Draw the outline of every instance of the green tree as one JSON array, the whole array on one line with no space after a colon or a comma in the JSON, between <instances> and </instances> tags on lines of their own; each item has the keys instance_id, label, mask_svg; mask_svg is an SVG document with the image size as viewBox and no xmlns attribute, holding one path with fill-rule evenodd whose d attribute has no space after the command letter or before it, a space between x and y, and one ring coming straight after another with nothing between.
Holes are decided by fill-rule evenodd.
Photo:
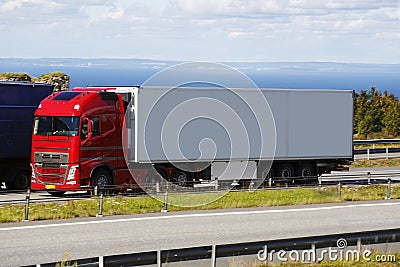
<instances>
[{"instance_id":1,"label":"green tree","mask_svg":"<svg viewBox=\"0 0 400 267\"><path fill-rule=\"evenodd\" d=\"M354 133L360 138L379 138L383 137L390 138L400 136L400 103L398 98L391 94L389 94L386 90L383 95L374 87L372 87L368 90L361 90L360 94L356 94L354 105Z\"/></svg>"}]
</instances>

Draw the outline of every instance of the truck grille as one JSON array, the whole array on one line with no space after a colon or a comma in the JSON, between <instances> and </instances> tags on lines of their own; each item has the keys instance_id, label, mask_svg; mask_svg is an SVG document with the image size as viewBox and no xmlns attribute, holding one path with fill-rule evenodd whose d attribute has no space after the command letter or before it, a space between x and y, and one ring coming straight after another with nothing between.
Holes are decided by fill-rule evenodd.
<instances>
[{"instance_id":1,"label":"truck grille","mask_svg":"<svg viewBox=\"0 0 400 267\"><path fill-rule=\"evenodd\" d=\"M64 178L62 177L46 176L39 176L39 181L41 181L43 183L59 184L63 184L64 180Z\"/></svg>"},{"instance_id":2,"label":"truck grille","mask_svg":"<svg viewBox=\"0 0 400 267\"><path fill-rule=\"evenodd\" d=\"M34 155L35 166L34 164L35 169L36 177L38 177L38 182L44 184L56 184L61 185L65 183L68 167L68 153L54 153L36 152Z\"/></svg>"},{"instance_id":3,"label":"truck grille","mask_svg":"<svg viewBox=\"0 0 400 267\"><path fill-rule=\"evenodd\" d=\"M61 165L60 163L51 163L45 162L42 164L42 168L54 168L59 169Z\"/></svg>"},{"instance_id":4,"label":"truck grille","mask_svg":"<svg viewBox=\"0 0 400 267\"><path fill-rule=\"evenodd\" d=\"M68 162L68 154L66 153L52 153L36 152L34 155L34 159L35 163L52 164L67 164ZM50 168L57 168L57 166L53 167Z\"/></svg>"}]
</instances>

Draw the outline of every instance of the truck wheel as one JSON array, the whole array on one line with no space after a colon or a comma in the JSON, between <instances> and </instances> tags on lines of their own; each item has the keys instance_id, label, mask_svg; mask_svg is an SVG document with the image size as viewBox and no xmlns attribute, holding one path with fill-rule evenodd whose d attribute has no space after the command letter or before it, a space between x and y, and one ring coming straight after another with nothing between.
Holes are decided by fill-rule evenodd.
<instances>
[{"instance_id":1,"label":"truck wheel","mask_svg":"<svg viewBox=\"0 0 400 267\"><path fill-rule=\"evenodd\" d=\"M103 169L99 169L94 172L91 178L91 185L92 187L96 187L97 186L100 190L104 190L111 185L111 176L109 172L107 170Z\"/></svg>"},{"instance_id":2,"label":"truck wheel","mask_svg":"<svg viewBox=\"0 0 400 267\"><path fill-rule=\"evenodd\" d=\"M159 166L155 167L155 168L157 172L163 179L168 180L168 173L166 168L161 166Z\"/></svg>"},{"instance_id":3,"label":"truck wheel","mask_svg":"<svg viewBox=\"0 0 400 267\"><path fill-rule=\"evenodd\" d=\"M289 183L294 184L295 180L294 179L294 169L292 164L290 163L283 163L279 165L276 173L275 173L277 178L280 178L280 181L286 184L286 185Z\"/></svg>"},{"instance_id":4,"label":"truck wheel","mask_svg":"<svg viewBox=\"0 0 400 267\"><path fill-rule=\"evenodd\" d=\"M30 185L30 174L29 172L25 170L21 170L21 171L16 172L16 174L12 176L11 181L6 182L6 186L8 190L22 190L27 189Z\"/></svg>"},{"instance_id":5,"label":"truck wheel","mask_svg":"<svg viewBox=\"0 0 400 267\"><path fill-rule=\"evenodd\" d=\"M303 178L310 177L315 175L314 168L312 164L308 162L302 162L298 168L298 175L302 177Z\"/></svg>"},{"instance_id":6,"label":"truck wheel","mask_svg":"<svg viewBox=\"0 0 400 267\"><path fill-rule=\"evenodd\" d=\"M55 197L63 197L65 193L65 191L51 190L46 191L51 195Z\"/></svg>"},{"instance_id":7,"label":"truck wheel","mask_svg":"<svg viewBox=\"0 0 400 267\"><path fill-rule=\"evenodd\" d=\"M188 186L190 178L188 173L180 170L175 170L174 174L173 175L173 182L178 185L181 186Z\"/></svg>"},{"instance_id":8,"label":"truck wheel","mask_svg":"<svg viewBox=\"0 0 400 267\"><path fill-rule=\"evenodd\" d=\"M286 178L294 177L294 171L293 167L291 163L282 163L284 164L280 164L276 173L277 177Z\"/></svg>"},{"instance_id":9,"label":"truck wheel","mask_svg":"<svg viewBox=\"0 0 400 267\"><path fill-rule=\"evenodd\" d=\"M318 182L318 180L316 176L315 168L313 164L308 162L302 162L299 166L297 170L298 175L302 178L304 179L303 183L313 183Z\"/></svg>"}]
</instances>

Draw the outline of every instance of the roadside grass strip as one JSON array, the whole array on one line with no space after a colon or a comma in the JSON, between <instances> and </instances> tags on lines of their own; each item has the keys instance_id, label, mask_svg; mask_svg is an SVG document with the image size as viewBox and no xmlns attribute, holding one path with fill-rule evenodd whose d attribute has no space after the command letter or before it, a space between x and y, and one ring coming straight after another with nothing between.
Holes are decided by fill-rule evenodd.
<instances>
[{"instance_id":1,"label":"roadside grass strip","mask_svg":"<svg viewBox=\"0 0 400 267\"><path fill-rule=\"evenodd\" d=\"M387 192L387 185L369 185L367 186L343 186L341 190L341 196L339 200L336 186L309 188L279 189L259 190L252 192L230 192L218 199L205 205L188 207L188 206L168 205L168 211L203 210L256 207L282 206L341 202L350 201L357 201L380 200L385 199ZM98 197L93 197L88 200L73 200L60 202L42 203L31 203L29 207L29 220L45 220L90 217L94 217L98 214L99 208L99 201ZM102 214L105 216L160 212L163 208L163 198L161 194L158 200L150 196L130 197L122 196L104 197ZM0 222L18 222L24 219L25 205L6 205L0 207ZM208 203L205 201L216 198L212 192L202 194L188 194L170 195L169 197L172 203L182 203L199 202ZM396 199L400 198L400 185L392 185L391 192L391 198Z\"/></svg>"}]
</instances>

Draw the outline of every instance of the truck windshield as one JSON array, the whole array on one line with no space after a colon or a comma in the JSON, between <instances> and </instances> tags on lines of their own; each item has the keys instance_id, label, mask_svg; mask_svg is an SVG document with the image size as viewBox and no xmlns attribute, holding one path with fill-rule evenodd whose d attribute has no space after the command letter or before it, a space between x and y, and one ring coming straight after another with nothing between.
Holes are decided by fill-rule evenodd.
<instances>
[{"instance_id":1,"label":"truck windshield","mask_svg":"<svg viewBox=\"0 0 400 267\"><path fill-rule=\"evenodd\" d=\"M79 124L80 118L75 116L74 117L68 116L36 116L34 123L34 135L59 136L78 136Z\"/></svg>"}]
</instances>

